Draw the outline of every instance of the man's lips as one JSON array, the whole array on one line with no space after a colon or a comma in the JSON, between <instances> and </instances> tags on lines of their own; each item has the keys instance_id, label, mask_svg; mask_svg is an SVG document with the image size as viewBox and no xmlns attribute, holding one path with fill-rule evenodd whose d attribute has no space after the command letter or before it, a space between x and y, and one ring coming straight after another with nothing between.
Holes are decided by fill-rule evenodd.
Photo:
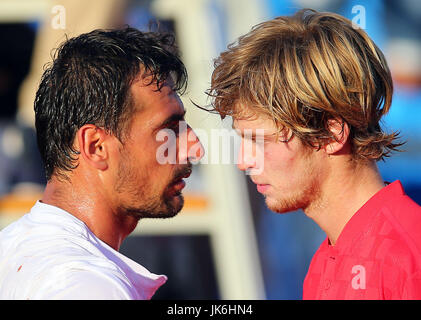
<instances>
[{"instance_id":1,"label":"man's lips","mask_svg":"<svg viewBox=\"0 0 421 320\"><path fill-rule=\"evenodd\" d=\"M254 183L255 183L257 187L257 191L261 193L265 193L270 186L269 184L266 184L252 180L253 182Z\"/></svg>"},{"instance_id":2,"label":"man's lips","mask_svg":"<svg viewBox=\"0 0 421 320\"><path fill-rule=\"evenodd\" d=\"M184 180L182 179L177 180L175 183L174 182L171 186L172 189L178 192L182 190L185 186L186 184Z\"/></svg>"},{"instance_id":3,"label":"man's lips","mask_svg":"<svg viewBox=\"0 0 421 320\"><path fill-rule=\"evenodd\" d=\"M191 175L192 171L192 167L188 167L181 171L181 172L177 177L171 184L171 189L172 189L177 192L179 192L184 188L186 184L184 180L182 179L187 178Z\"/></svg>"},{"instance_id":4,"label":"man's lips","mask_svg":"<svg viewBox=\"0 0 421 320\"><path fill-rule=\"evenodd\" d=\"M265 193L270 186L269 184L257 184L257 191L261 193Z\"/></svg>"},{"instance_id":5,"label":"man's lips","mask_svg":"<svg viewBox=\"0 0 421 320\"><path fill-rule=\"evenodd\" d=\"M191 175L192 171L192 168L190 167L188 167L186 168L179 173L174 180L176 182L177 182L185 178L187 178Z\"/></svg>"}]
</instances>

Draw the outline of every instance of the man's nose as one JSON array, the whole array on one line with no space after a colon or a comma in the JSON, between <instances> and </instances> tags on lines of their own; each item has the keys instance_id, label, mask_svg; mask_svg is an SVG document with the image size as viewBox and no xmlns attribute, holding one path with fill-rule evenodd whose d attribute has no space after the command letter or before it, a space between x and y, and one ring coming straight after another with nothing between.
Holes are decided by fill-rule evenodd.
<instances>
[{"instance_id":1,"label":"man's nose","mask_svg":"<svg viewBox=\"0 0 421 320\"><path fill-rule=\"evenodd\" d=\"M240 149L238 154L238 158L237 165L238 169L242 171L248 171L256 167L256 157L253 156L253 151L249 149L251 148L245 148L244 139L241 143Z\"/></svg>"},{"instance_id":2,"label":"man's nose","mask_svg":"<svg viewBox=\"0 0 421 320\"><path fill-rule=\"evenodd\" d=\"M192 128L188 124L185 132L185 136L179 142L185 146L180 145L179 150L179 159L181 163L189 162L196 165L199 161L204 157L205 151L203 146L198 137Z\"/></svg>"}]
</instances>

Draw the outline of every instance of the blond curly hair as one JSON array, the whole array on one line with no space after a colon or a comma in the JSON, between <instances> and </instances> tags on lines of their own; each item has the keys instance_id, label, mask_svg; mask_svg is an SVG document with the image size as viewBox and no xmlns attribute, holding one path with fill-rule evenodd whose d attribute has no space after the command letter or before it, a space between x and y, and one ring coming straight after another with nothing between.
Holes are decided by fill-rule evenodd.
<instances>
[{"instance_id":1,"label":"blond curly hair","mask_svg":"<svg viewBox=\"0 0 421 320\"><path fill-rule=\"evenodd\" d=\"M215 60L210 89L206 93L213 98L211 108L206 110L217 112L223 117L229 115L236 119L252 114L266 114L272 118L280 130L288 130L308 145L318 146L331 139L335 138L329 129L328 120L337 119L349 126L353 158L379 160L387 157L392 150L396 150L403 144L396 141L400 133L384 133L380 126L380 120L388 111L392 103L393 85L391 75L384 55L369 37L364 30L354 27L351 21L337 14L320 12L309 9L302 9L292 16L282 16L255 26L248 34L243 35Z\"/></svg>"}]
</instances>

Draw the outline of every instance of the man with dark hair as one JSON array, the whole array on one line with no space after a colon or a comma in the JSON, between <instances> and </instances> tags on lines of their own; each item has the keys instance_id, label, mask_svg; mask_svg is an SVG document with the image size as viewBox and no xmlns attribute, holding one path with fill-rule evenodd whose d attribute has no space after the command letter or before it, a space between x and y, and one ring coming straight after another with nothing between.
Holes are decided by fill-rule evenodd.
<instances>
[{"instance_id":1,"label":"man with dark hair","mask_svg":"<svg viewBox=\"0 0 421 320\"><path fill-rule=\"evenodd\" d=\"M327 237L315 254L304 282L303 299L421 299L421 208L405 194L400 182L384 183L375 163L388 156L401 145L396 132L388 133L381 128L381 120L391 106L393 87L391 75L383 54L363 30L354 27L351 21L337 14L316 12L312 10L302 10L292 16L282 16L255 26L249 33L241 37L216 59L209 95L214 98L212 110L223 116L233 116L233 126L242 137L238 167L249 174L271 210L282 213L301 209L325 231ZM245 144L251 141L253 147L246 152ZM258 130L265 132L259 137Z\"/></svg>"},{"instance_id":2,"label":"man with dark hair","mask_svg":"<svg viewBox=\"0 0 421 320\"><path fill-rule=\"evenodd\" d=\"M179 128L184 119L185 110L178 94L185 89L187 78L185 67L177 55L173 37L154 33L143 33L130 27L120 30L96 30L68 40L59 48L53 62L44 72L35 100L35 113L38 145L45 167L47 183L42 199L36 203L32 211L0 232L0 299L149 299L166 280L165 276L151 273L143 267L118 252L121 243L134 229L141 218L165 218L175 216L183 206L182 190L185 184L183 179L190 175L193 162L199 160L203 153L200 143L190 127L184 124L182 132ZM165 129L176 131L171 148L176 151L176 160L168 164L160 161L158 132ZM187 145L180 143L183 135L188 135ZM197 153L189 152L193 145Z\"/></svg>"}]
</instances>

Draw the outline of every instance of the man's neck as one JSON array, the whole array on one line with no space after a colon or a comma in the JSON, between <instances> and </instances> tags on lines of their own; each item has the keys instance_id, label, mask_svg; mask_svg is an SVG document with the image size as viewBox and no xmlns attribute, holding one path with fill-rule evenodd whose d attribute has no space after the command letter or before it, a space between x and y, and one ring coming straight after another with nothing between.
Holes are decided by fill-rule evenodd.
<instances>
[{"instance_id":1,"label":"man's neck","mask_svg":"<svg viewBox=\"0 0 421 320\"><path fill-rule=\"evenodd\" d=\"M342 231L347 223L358 210L373 196L384 187L384 183L378 171L375 163L355 166L352 170L339 170L330 174L328 180L323 184L320 198L303 211L311 218L324 230L328 237L331 245L335 245Z\"/></svg>"},{"instance_id":2,"label":"man's neck","mask_svg":"<svg viewBox=\"0 0 421 320\"><path fill-rule=\"evenodd\" d=\"M95 191L91 190L83 184L79 185L65 181L59 181L54 178L48 182L41 200L44 203L58 207L68 212L80 220L100 239L111 247L118 251L122 242L134 230L139 220L131 216L123 216L112 209L112 205L106 201L104 201L105 197Z\"/></svg>"}]
</instances>

